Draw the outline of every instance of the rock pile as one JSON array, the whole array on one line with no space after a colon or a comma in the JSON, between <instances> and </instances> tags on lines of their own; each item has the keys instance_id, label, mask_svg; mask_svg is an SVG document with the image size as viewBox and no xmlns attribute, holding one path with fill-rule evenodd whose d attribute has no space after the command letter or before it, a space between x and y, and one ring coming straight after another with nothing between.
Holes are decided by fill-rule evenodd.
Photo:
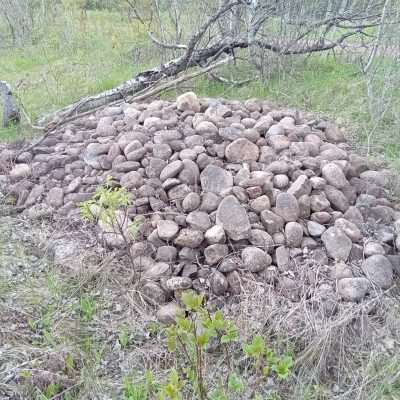
<instances>
[{"instance_id":1,"label":"rock pile","mask_svg":"<svg viewBox=\"0 0 400 400\"><path fill-rule=\"evenodd\" d=\"M184 93L175 102L155 101L148 104L124 104L107 108L85 119L77 120L54 133L30 151L19 155L12 167L8 167L15 158L14 150L4 149L0 154L0 164L3 168L0 184L7 193L15 197L17 206L26 210L44 203L62 218L76 216L78 203L90 198L98 186L108 177L129 190L133 202L128 214L132 218L141 213L147 217L141 227L142 239L132 244L131 250L137 269L142 270L143 292L154 303L164 303L180 290L191 288L201 291L210 289L215 295L240 294L242 273L252 273L254 277L276 287L294 302L306 291L324 291L348 301L359 301L376 288L387 289L393 284L395 271L400 272L400 256L396 253L400 245L400 214L391 204L389 193L392 177L388 170L373 170L366 159L352 152L342 130L332 123L315 120L309 115L285 109L277 109L265 102L200 99L193 93ZM122 244L114 236L106 242L111 247ZM323 277L321 286L316 284L316 273Z\"/></svg>"}]
</instances>

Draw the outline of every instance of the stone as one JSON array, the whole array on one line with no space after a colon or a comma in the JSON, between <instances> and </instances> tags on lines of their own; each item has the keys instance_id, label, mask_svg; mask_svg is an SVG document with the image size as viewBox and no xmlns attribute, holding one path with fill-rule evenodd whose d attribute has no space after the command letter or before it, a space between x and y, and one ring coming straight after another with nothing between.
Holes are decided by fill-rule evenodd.
<instances>
[{"instance_id":1,"label":"stone","mask_svg":"<svg viewBox=\"0 0 400 400\"><path fill-rule=\"evenodd\" d=\"M186 277L180 277L176 276L170 278L166 280L165 285L167 289L171 291L182 290L190 289L192 286L192 281L190 278Z\"/></svg>"},{"instance_id":2,"label":"stone","mask_svg":"<svg viewBox=\"0 0 400 400\"><path fill-rule=\"evenodd\" d=\"M285 227L285 230L286 242L289 247L300 247L303 237L303 226L296 222L288 222Z\"/></svg>"},{"instance_id":3,"label":"stone","mask_svg":"<svg viewBox=\"0 0 400 400\"><path fill-rule=\"evenodd\" d=\"M386 252L385 251L384 247L379 243L372 241L370 241L366 243L364 247L364 253L365 257L368 257L374 255L385 255Z\"/></svg>"},{"instance_id":4,"label":"stone","mask_svg":"<svg viewBox=\"0 0 400 400\"><path fill-rule=\"evenodd\" d=\"M323 167L321 171L322 173L322 177L331 185L337 188L338 189L340 189L344 187L349 184L341 168L336 164L332 162L327 164Z\"/></svg>"},{"instance_id":5,"label":"stone","mask_svg":"<svg viewBox=\"0 0 400 400\"><path fill-rule=\"evenodd\" d=\"M179 227L177 223L173 221L167 220L159 220L157 224L157 231L159 238L163 240L168 241L172 240L177 235L179 231Z\"/></svg>"},{"instance_id":6,"label":"stone","mask_svg":"<svg viewBox=\"0 0 400 400\"><path fill-rule=\"evenodd\" d=\"M194 249L195 248L199 247L202 242L204 238L203 234L201 231L190 229L182 229L179 233L178 237L174 240L174 244L182 247L186 247Z\"/></svg>"},{"instance_id":7,"label":"stone","mask_svg":"<svg viewBox=\"0 0 400 400\"><path fill-rule=\"evenodd\" d=\"M231 189L233 185L233 178L230 172L226 170L215 165L208 165L202 172L200 175L200 179L202 190L205 192L211 192L217 194L221 194L225 193Z\"/></svg>"},{"instance_id":8,"label":"stone","mask_svg":"<svg viewBox=\"0 0 400 400\"><path fill-rule=\"evenodd\" d=\"M240 268L242 264L242 262L240 258L236 256L232 256L228 257L225 257L220 263L218 267L219 272L227 273L231 272Z\"/></svg>"},{"instance_id":9,"label":"stone","mask_svg":"<svg viewBox=\"0 0 400 400\"><path fill-rule=\"evenodd\" d=\"M120 180L120 184L127 189L139 188L143 183L143 178L138 171L132 171L123 175Z\"/></svg>"},{"instance_id":10,"label":"stone","mask_svg":"<svg viewBox=\"0 0 400 400\"><path fill-rule=\"evenodd\" d=\"M273 212L269 210L265 210L261 212L260 217L262 223L266 229L268 233L272 235L273 234L282 230L284 225L284 221L283 218Z\"/></svg>"},{"instance_id":11,"label":"stone","mask_svg":"<svg viewBox=\"0 0 400 400\"><path fill-rule=\"evenodd\" d=\"M270 209L270 201L267 195L263 195L261 196L260 196L255 199L251 200L249 205L251 210L252 210L257 213L261 213L262 211Z\"/></svg>"},{"instance_id":12,"label":"stone","mask_svg":"<svg viewBox=\"0 0 400 400\"><path fill-rule=\"evenodd\" d=\"M350 238L340 229L336 227L330 227L322 234L321 238L330 257L336 260L345 261L348 259L352 246L352 242Z\"/></svg>"},{"instance_id":13,"label":"stone","mask_svg":"<svg viewBox=\"0 0 400 400\"><path fill-rule=\"evenodd\" d=\"M27 198L24 205L25 207L29 207L35 204L39 199L42 195L44 193L45 189L44 185L35 185L32 189Z\"/></svg>"},{"instance_id":14,"label":"stone","mask_svg":"<svg viewBox=\"0 0 400 400\"><path fill-rule=\"evenodd\" d=\"M233 295L240 295L241 291L241 281L239 273L237 271L228 272L226 278L228 282L228 288L229 292Z\"/></svg>"},{"instance_id":15,"label":"stone","mask_svg":"<svg viewBox=\"0 0 400 400\"><path fill-rule=\"evenodd\" d=\"M22 164L17 164L13 167L9 173L10 177L14 180L16 180L26 178L31 176L32 172L32 171L31 167L27 164L21 163Z\"/></svg>"},{"instance_id":16,"label":"stone","mask_svg":"<svg viewBox=\"0 0 400 400\"><path fill-rule=\"evenodd\" d=\"M218 207L219 204L221 200L221 197L211 192L207 192L202 195L202 198L200 206L200 210L202 211L209 212L209 213L215 211Z\"/></svg>"},{"instance_id":17,"label":"stone","mask_svg":"<svg viewBox=\"0 0 400 400\"><path fill-rule=\"evenodd\" d=\"M324 191L325 194L331 205L333 209L338 210L344 213L345 212L347 211L350 205L348 200L344 194L341 191L330 185L326 185Z\"/></svg>"},{"instance_id":18,"label":"stone","mask_svg":"<svg viewBox=\"0 0 400 400\"><path fill-rule=\"evenodd\" d=\"M195 113L200 112L200 103L195 93L191 92L187 92L179 96L178 97L176 101L177 105L177 109L180 111L187 111L189 110L195 112Z\"/></svg>"},{"instance_id":19,"label":"stone","mask_svg":"<svg viewBox=\"0 0 400 400\"><path fill-rule=\"evenodd\" d=\"M275 210L276 214L280 216L287 222L295 222L299 217L300 211L299 206L297 200L295 196L289 193L279 193L276 199L276 206Z\"/></svg>"},{"instance_id":20,"label":"stone","mask_svg":"<svg viewBox=\"0 0 400 400\"><path fill-rule=\"evenodd\" d=\"M64 204L64 192L62 188L55 187L49 190L46 200L48 205L56 209L60 207Z\"/></svg>"},{"instance_id":21,"label":"stone","mask_svg":"<svg viewBox=\"0 0 400 400\"><path fill-rule=\"evenodd\" d=\"M220 244L212 244L204 249L204 253L205 259L206 264L211 265L212 265L216 264L229 254L228 245Z\"/></svg>"},{"instance_id":22,"label":"stone","mask_svg":"<svg viewBox=\"0 0 400 400\"><path fill-rule=\"evenodd\" d=\"M209 244L214 244L225 243L226 239L225 232L222 226L218 225L214 225L214 226L210 228L205 232L204 236L205 238Z\"/></svg>"},{"instance_id":23,"label":"stone","mask_svg":"<svg viewBox=\"0 0 400 400\"><path fill-rule=\"evenodd\" d=\"M272 260L270 256L264 251L256 247L247 247L243 249L241 255L244 268L248 269L249 271L254 273L259 272L263 270L271 264Z\"/></svg>"},{"instance_id":24,"label":"stone","mask_svg":"<svg viewBox=\"0 0 400 400\"><path fill-rule=\"evenodd\" d=\"M217 211L216 217L216 221L217 225L221 225L228 235L232 240L236 240L247 239L249 236L251 230L249 218L243 206L239 202L235 196L229 195L222 200L219 205Z\"/></svg>"},{"instance_id":25,"label":"stone","mask_svg":"<svg viewBox=\"0 0 400 400\"><path fill-rule=\"evenodd\" d=\"M312 195L310 198L310 202L311 210L314 212L320 212L325 210L330 207L330 203L328 199L326 197L324 193L323 193L316 195Z\"/></svg>"},{"instance_id":26,"label":"stone","mask_svg":"<svg viewBox=\"0 0 400 400\"><path fill-rule=\"evenodd\" d=\"M300 175L291 185L287 191L287 193L288 193L298 198L304 195L308 195L311 193L312 187L310 182L307 176L305 175Z\"/></svg>"},{"instance_id":27,"label":"stone","mask_svg":"<svg viewBox=\"0 0 400 400\"><path fill-rule=\"evenodd\" d=\"M203 232L207 231L211 226L211 222L210 218L208 214L202 211L194 211L190 213L189 213L187 217L186 218L186 223L193 229Z\"/></svg>"},{"instance_id":28,"label":"stone","mask_svg":"<svg viewBox=\"0 0 400 400\"><path fill-rule=\"evenodd\" d=\"M287 176L287 175L282 174L278 174L274 176L273 180L273 184L275 188L281 189L286 188L289 184L289 179Z\"/></svg>"},{"instance_id":29,"label":"stone","mask_svg":"<svg viewBox=\"0 0 400 400\"><path fill-rule=\"evenodd\" d=\"M344 278L339 280L337 284L337 288L339 296L344 300L353 302L357 302L361 300L365 297L369 290L370 286L368 279L361 277L357 277L355 278Z\"/></svg>"},{"instance_id":30,"label":"stone","mask_svg":"<svg viewBox=\"0 0 400 400\"><path fill-rule=\"evenodd\" d=\"M245 138L239 138L234 141L226 147L225 151L225 155L226 159L230 162L257 161L259 156L259 149L257 145L251 142Z\"/></svg>"},{"instance_id":31,"label":"stone","mask_svg":"<svg viewBox=\"0 0 400 400\"><path fill-rule=\"evenodd\" d=\"M228 282L224 275L220 272L218 270L214 270L210 278L210 286L211 290L215 295L220 296L224 295L228 289Z\"/></svg>"},{"instance_id":32,"label":"stone","mask_svg":"<svg viewBox=\"0 0 400 400\"><path fill-rule=\"evenodd\" d=\"M345 278L352 278L353 274L351 269L346 263L340 262L335 264L330 272L330 276L332 279L339 280Z\"/></svg>"},{"instance_id":33,"label":"stone","mask_svg":"<svg viewBox=\"0 0 400 400\"><path fill-rule=\"evenodd\" d=\"M326 126L325 131L325 135L327 140L334 143L346 141L343 133L337 125L330 123Z\"/></svg>"},{"instance_id":34,"label":"stone","mask_svg":"<svg viewBox=\"0 0 400 400\"><path fill-rule=\"evenodd\" d=\"M153 282L147 282L147 283L143 285L141 289L141 293L144 299L149 303L153 305L159 305L165 303L167 298L166 294L162 288L157 283Z\"/></svg>"},{"instance_id":35,"label":"stone","mask_svg":"<svg viewBox=\"0 0 400 400\"><path fill-rule=\"evenodd\" d=\"M171 270L170 265L164 262L158 262L153 265L153 266L142 273L141 278L145 279L156 280L160 279L161 277L170 276L172 271Z\"/></svg>"},{"instance_id":36,"label":"stone","mask_svg":"<svg viewBox=\"0 0 400 400\"><path fill-rule=\"evenodd\" d=\"M272 252L274 248L274 241L270 234L260 229L252 229L250 233L249 241L252 245L260 248L268 252Z\"/></svg>"},{"instance_id":37,"label":"stone","mask_svg":"<svg viewBox=\"0 0 400 400\"><path fill-rule=\"evenodd\" d=\"M353 223L343 218L338 218L337 220L336 218L334 225L338 228L342 230L353 242L357 242L361 239L362 235L361 232L357 226Z\"/></svg>"},{"instance_id":38,"label":"stone","mask_svg":"<svg viewBox=\"0 0 400 400\"><path fill-rule=\"evenodd\" d=\"M183 314L183 310L181 308L178 304L174 302L169 303L161 306L158 310L156 314L157 320L166 325L172 325L176 323L176 319L179 315Z\"/></svg>"},{"instance_id":39,"label":"stone","mask_svg":"<svg viewBox=\"0 0 400 400\"><path fill-rule=\"evenodd\" d=\"M184 167L183 162L180 160L176 160L166 165L163 169L160 174L160 180L163 181L167 180L169 178L173 178L177 176L183 169Z\"/></svg>"},{"instance_id":40,"label":"stone","mask_svg":"<svg viewBox=\"0 0 400 400\"><path fill-rule=\"evenodd\" d=\"M322 225L317 222L313 221L308 221L307 224L307 229L310 236L315 237L320 237L326 230L326 228Z\"/></svg>"},{"instance_id":41,"label":"stone","mask_svg":"<svg viewBox=\"0 0 400 400\"><path fill-rule=\"evenodd\" d=\"M381 255L372 255L366 259L362 265L362 269L367 278L374 284L382 289L386 289L390 288L393 282L393 268L391 263L385 256Z\"/></svg>"},{"instance_id":42,"label":"stone","mask_svg":"<svg viewBox=\"0 0 400 400\"><path fill-rule=\"evenodd\" d=\"M170 263L176 260L177 256L177 249L173 246L161 246L157 248L156 259L156 260L165 262Z\"/></svg>"},{"instance_id":43,"label":"stone","mask_svg":"<svg viewBox=\"0 0 400 400\"><path fill-rule=\"evenodd\" d=\"M195 210L200 207L201 199L199 193L191 192L183 199L182 203L182 207L185 212L190 212Z\"/></svg>"}]
</instances>

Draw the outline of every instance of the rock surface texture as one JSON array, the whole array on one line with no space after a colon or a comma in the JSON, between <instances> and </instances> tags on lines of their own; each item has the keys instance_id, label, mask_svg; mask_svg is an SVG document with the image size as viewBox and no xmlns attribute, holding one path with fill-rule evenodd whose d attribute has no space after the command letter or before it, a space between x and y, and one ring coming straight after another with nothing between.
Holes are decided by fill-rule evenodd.
<instances>
[{"instance_id":1,"label":"rock surface texture","mask_svg":"<svg viewBox=\"0 0 400 400\"><path fill-rule=\"evenodd\" d=\"M142 271L144 297L154 305L179 299L179 293L190 288L218 296L240 294L242 276L247 275L267 285L273 285L293 302L319 291L313 276L324 275L335 296L344 301L357 301L394 285L399 271L400 213L390 197L389 190L393 177L389 171L381 170L362 157L353 153L342 130L331 123L288 109L278 109L266 102L253 100L245 102L203 99L190 92L180 96L176 102L156 100L150 103L125 103L98 111L94 114L63 125L45 138L40 144L21 154L12 148L0 147L0 191L14 200L18 210L33 216L45 208L51 210L57 219L79 220L79 203L90 199L97 187L109 179L128 190L131 202L128 217L144 216L139 236L131 249L135 266ZM179 309L175 302L159 311L160 319L170 323ZM110 247L121 247L121 239L114 235L106 244Z\"/></svg>"}]
</instances>

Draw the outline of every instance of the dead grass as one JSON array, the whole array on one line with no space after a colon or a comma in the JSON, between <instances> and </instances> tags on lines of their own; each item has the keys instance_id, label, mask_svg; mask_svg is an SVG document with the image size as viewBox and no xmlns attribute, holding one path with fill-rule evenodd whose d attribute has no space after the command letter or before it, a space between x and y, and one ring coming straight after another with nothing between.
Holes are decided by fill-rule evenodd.
<instances>
[{"instance_id":1,"label":"dead grass","mask_svg":"<svg viewBox=\"0 0 400 400\"><path fill-rule=\"evenodd\" d=\"M129 267L111 255L107 255L99 248L90 231L78 224L73 229L41 219L34 221L8 217L2 219L1 232L11 239L6 242L2 239L2 283L0 297L0 397L28 399L68 399L123 398L123 380L139 381L148 368L152 371L157 379L162 380L173 361L165 346L165 339L162 328L155 319L153 309L143 302L138 292L127 278L130 274ZM383 293L378 293L366 302L359 304L338 302L334 294L316 290L313 295L302 287L300 302L291 302L275 287L256 281L249 275L242 275L243 292L238 298L211 299L210 306L219 307L238 324L242 343L255 334L262 334L270 345L279 352L293 354L295 361L295 373L288 382L271 381L265 388L269 399L283 399L392 400L400 397L400 315L399 288ZM51 256L57 246L68 243L73 239L79 246L77 254L63 266L54 266ZM224 355L217 351L212 354L213 363L209 367L210 378L218 379L217 368L222 368ZM244 361L233 354L233 358L250 384L252 377ZM128 341L121 341L121 334L128 335ZM322 276L315 288L324 284Z\"/></svg>"}]
</instances>

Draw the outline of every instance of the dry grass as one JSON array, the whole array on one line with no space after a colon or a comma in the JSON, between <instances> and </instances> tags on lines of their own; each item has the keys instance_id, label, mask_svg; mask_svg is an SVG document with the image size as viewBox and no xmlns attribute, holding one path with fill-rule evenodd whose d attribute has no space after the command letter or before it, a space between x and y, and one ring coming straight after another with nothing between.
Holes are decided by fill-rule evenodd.
<instances>
[{"instance_id":1,"label":"dry grass","mask_svg":"<svg viewBox=\"0 0 400 400\"><path fill-rule=\"evenodd\" d=\"M1 329L0 344L0 397L22 399L72 399L123 398L123 382L127 377L133 382L140 380L147 368L152 370L157 379L162 380L173 361L166 349L162 328L154 318L153 309L143 302L139 293L127 278L131 275L126 263L101 251L91 231L79 224L65 226L65 222L58 225L43 218L35 221L7 217L1 220L1 235L11 238L8 242L1 240L2 284L0 288ZM400 395L400 313L399 290L395 288L385 293L377 293L363 304L341 303L334 294L317 289L323 284L324 275L320 274L320 279L310 291L305 283L301 288L300 302L289 301L277 288L255 280L251 275L242 275L243 292L240 296L226 299L211 299L210 306L222 307L224 313L235 321L241 331L241 341L246 341L255 334L262 334L270 345L279 352L293 354L295 361L295 372L288 382L271 381L265 389L271 399L317 399L364 400L397 399ZM57 245L70 243L72 239L78 247L76 254L63 266L53 266L51 255ZM216 352L210 355L209 374L211 379L218 379L217 371L223 368L223 354ZM234 353L234 359L250 386L253 378L244 360ZM129 339L125 346L121 345L121 334L128 335ZM56 393L52 392L55 383Z\"/></svg>"}]
</instances>

